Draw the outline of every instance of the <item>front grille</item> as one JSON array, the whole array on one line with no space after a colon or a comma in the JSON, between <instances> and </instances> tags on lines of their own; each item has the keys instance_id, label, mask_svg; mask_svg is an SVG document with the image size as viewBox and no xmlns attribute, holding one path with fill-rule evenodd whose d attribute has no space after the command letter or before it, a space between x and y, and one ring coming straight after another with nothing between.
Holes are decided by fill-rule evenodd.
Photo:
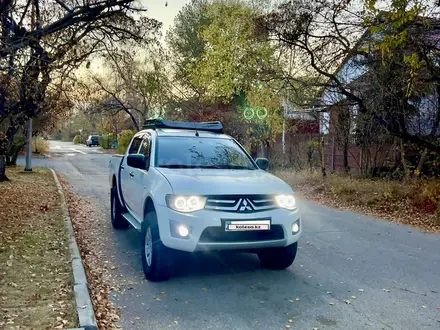
<instances>
[{"instance_id":1,"label":"front grille","mask_svg":"<svg viewBox=\"0 0 440 330\"><path fill-rule=\"evenodd\" d=\"M284 233L282 225L272 225L270 230L266 231L225 231L224 227L207 227L203 232L200 238L200 243L232 242L246 242L268 240L275 240L284 239Z\"/></svg>"},{"instance_id":2,"label":"front grille","mask_svg":"<svg viewBox=\"0 0 440 330\"><path fill-rule=\"evenodd\" d=\"M256 212L265 211L277 208L275 200L273 196L263 195L220 195L218 196L209 196L205 205L205 209L217 211L228 212L249 213Z\"/></svg>"}]
</instances>

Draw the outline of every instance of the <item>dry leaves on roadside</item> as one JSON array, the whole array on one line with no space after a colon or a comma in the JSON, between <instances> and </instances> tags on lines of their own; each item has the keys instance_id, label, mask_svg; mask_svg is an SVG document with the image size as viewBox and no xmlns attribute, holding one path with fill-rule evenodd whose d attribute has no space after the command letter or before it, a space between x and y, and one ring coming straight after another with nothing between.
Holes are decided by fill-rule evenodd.
<instances>
[{"instance_id":1,"label":"dry leaves on roadside","mask_svg":"<svg viewBox=\"0 0 440 330\"><path fill-rule=\"evenodd\" d=\"M25 173L21 167L10 167L7 172L12 181L0 185L0 324L0 329L38 329L69 328L76 327L77 323L72 283L72 270L70 265L65 222L60 205L60 197L52 174L48 169L34 168L32 173Z\"/></svg>"},{"instance_id":2,"label":"dry leaves on roadside","mask_svg":"<svg viewBox=\"0 0 440 330\"><path fill-rule=\"evenodd\" d=\"M399 190L406 188L417 187L417 182L413 183L407 183L400 185L396 181L372 180L357 178L345 177L341 175L330 175L324 180L320 176L315 173L309 174L283 171L275 173L293 186L299 197L314 201L320 204L342 210L358 212L370 216L423 229L428 232L440 232L440 220L439 215L422 212L420 207L413 205L417 198L413 199L406 197L398 198L392 194L390 199L386 197L390 194L386 189L393 191L397 186ZM366 203L365 192L370 197ZM408 195L417 197L418 193L412 193Z\"/></svg>"},{"instance_id":3,"label":"dry leaves on roadside","mask_svg":"<svg viewBox=\"0 0 440 330\"><path fill-rule=\"evenodd\" d=\"M64 191L78 244L83 261L91 293L96 319L100 330L117 329L115 322L119 321L120 315L119 309L112 304L109 298L111 292L115 289L107 280L109 277L108 270L102 258L101 246L99 244L102 240L102 230L100 221L102 217L98 216L92 205L87 201L78 197L73 193L71 188L64 178L60 177L60 181Z\"/></svg>"}]
</instances>

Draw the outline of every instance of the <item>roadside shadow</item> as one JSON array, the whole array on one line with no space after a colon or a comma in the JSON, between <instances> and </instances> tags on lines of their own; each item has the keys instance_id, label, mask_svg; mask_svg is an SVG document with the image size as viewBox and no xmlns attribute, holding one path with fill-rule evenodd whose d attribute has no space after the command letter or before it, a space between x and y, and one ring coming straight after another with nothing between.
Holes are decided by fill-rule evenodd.
<instances>
[{"instance_id":1,"label":"roadside shadow","mask_svg":"<svg viewBox=\"0 0 440 330\"><path fill-rule=\"evenodd\" d=\"M176 278L195 277L217 275L243 273L250 272L262 269L260 263L256 254L247 253L236 251L214 251L187 253L178 251L175 255L176 260L173 272L173 277Z\"/></svg>"},{"instance_id":2,"label":"roadside shadow","mask_svg":"<svg viewBox=\"0 0 440 330\"><path fill-rule=\"evenodd\" d=\"M174 251L174 261L173 278L182 278L229 274L245 273L263 269L256 254L233 251L211 251L195 252L191 253L179 251ZM119 262L123 263L134 271L142 273L141 256L140 257L141 245L141 235L135 230L131 228L123 231L113 231L112 238L117 250L124 252L119 255Z\"/></svg>"}]
</instances>

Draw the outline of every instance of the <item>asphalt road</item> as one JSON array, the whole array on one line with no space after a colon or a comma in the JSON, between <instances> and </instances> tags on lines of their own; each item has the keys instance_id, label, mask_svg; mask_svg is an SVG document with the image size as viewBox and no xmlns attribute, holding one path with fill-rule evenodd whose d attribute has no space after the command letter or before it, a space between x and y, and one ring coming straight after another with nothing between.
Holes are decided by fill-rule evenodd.
<instances>
[{"instance_id":1,"label":"asphalt road","mask_svg":"<svg viewBox=\"0 0 440 330\"><path fill-rule=\"evenodd\" d=\"M300 242L297 258L288 270L278 272L261 269L257 257L253 255L232 253L195 255L185 258L173 278L166 282L154 283L144 280L140 258L140 235L132 229L117 232L111 228L109 210L108 162L110 157L98 148L89 148L61 142L52 142L51 158L33 160L33 166L48 166L63 174L80 196L97 202L105 212L102 222L107 251L120 266L113 271L115 275L133 282L130 289L113 295L113 300L121 309L121 327L125 329L285 329L287 324L293 329L440 329L440 235L426 235L418 230L349 212L336 210L305 201L299 201L304 221L304 233Z\"/></svg>"}]
</instances>

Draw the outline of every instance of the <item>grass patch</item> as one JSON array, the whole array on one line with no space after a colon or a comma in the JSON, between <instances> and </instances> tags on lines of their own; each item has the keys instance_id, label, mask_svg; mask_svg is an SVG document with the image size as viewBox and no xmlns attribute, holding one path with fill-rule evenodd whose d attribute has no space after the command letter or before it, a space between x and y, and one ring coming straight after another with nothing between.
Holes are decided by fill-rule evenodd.
<instances>
[{"instance_id":1,"label":"grass patch","mask_svg":"<svg viewBox=\"0 0 440 330\"><path fill-rule=\"evenodd\" d=\"M440 231L440 180L417 180L401 181L381 179L369 179L337 174L329 174L324 179L320 172L312 172L308 171L300 172L281 171L274 173L290 184L298 193L306 198L334 207L349 209L377 217L422 228L426 230L436 232Z\"/></svg>"},{"instance_id":2,"label":"grass patch","mask_svg":"<svg viewBox=\"0 0 440 330\"><path fill-rule=\"evenodd\" d=\"M7 174L11 181L7 183L0 183L0 266L0 328L27 329L37 329L76 328L77 320L73 290L73 278L67 241L65 222L60 205L60 201L56 185L51 172L47 169L34 168L32 173L24 173L22 167L7 167Z\"/></svg>"}]
</instances>

